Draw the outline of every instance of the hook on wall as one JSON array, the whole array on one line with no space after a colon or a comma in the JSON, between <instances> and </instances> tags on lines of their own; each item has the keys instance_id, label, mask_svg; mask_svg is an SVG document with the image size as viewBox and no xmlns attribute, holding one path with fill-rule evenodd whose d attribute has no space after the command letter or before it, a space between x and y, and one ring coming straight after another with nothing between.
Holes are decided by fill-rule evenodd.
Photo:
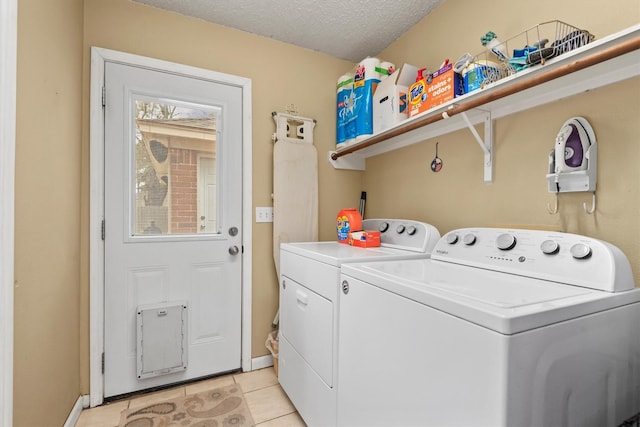
<instances>
[{"instance_id":1,"label":"hook on wall","mask_svg":"<svg viewBox=\"0 0 640 427\"><path fill-rule=\"evenodd\" d=\"M583 201L583 208L586 214L593 214L596 209L596 196L594 191L592 197L591 207L587 207L587 203ZM559 209L558 193L555 193L555 200L553 208L547 202L547 210L549 214L554 215L558 213Z\"/></svg>"},{"instance_id":2,"label":"hook on wall","mask_svg":"<svg viewBox=\"0 0 640 427\"><path fill-rule=\"evenodd\" d=\"M583 206L585 213L589 214L593 214L595 212L596 208L596 196L594 191L592 194L592 201L591 208L587 208L587 203L585 202L583 202Z\"/></svg>"},{"instance_id":3,"label":"hook on wall","mask_svg":"<svg viewBox=\"0 0 640 427\"><path fill-rule=\"evenodd\" d=\"M555 193L555 201L554 206L552 209L549 205L549 203L547 203L547 210L549 213L550 214L554 215L558 213L558 193Z\"/></svg>"}]
</instances>

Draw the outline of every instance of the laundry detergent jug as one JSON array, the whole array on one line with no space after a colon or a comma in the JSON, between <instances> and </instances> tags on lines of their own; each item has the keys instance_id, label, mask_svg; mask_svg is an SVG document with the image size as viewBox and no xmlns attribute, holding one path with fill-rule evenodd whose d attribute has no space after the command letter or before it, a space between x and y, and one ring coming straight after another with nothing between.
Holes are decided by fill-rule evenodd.
<instances>
[{"instance_id":1,"label":"laundry detergent jug","mask_svg":"<svg viewBox=\"0 0 640 427\"><path fill-rule=\"evenodd\" d=\"M356 208L349 208L345 209L342 209L338 214L336 222L336 227L338 242L348 244L349 236L350 233L356 231L362 231L362 217Z\"/></svg>"}]
</instances>

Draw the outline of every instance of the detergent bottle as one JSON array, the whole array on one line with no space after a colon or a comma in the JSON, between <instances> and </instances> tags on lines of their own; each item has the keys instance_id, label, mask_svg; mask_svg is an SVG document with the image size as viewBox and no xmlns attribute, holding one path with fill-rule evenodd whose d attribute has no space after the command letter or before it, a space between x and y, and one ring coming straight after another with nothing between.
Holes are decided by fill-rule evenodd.
<instances>
[{"instance_id":1,"label":"detergent bottle","mask_svg":"<svg viewBox=\"0 0 640 427\"><path fill-rule=\"evenodd\" d=\"M338 214L336 222L336 227L338 242L348 244L349 240L349 236L351 232L362 231L362 217L356 208L347 208L341 210Z\"/></svg>"},{"instance_id":2,"label":"detergent bottle","mask_svg":"<svg viewBox=\"0 0 640 427\"><path fill-rule=\"evenodd\" d=\"M415 82L408 89L408 99L409 109L408 113L409 117L416 114L419 110L420 106L427 98L426 88L428 79L430 72L426 68L422 68L417 71Z\"/></svg>"}]
</instances>

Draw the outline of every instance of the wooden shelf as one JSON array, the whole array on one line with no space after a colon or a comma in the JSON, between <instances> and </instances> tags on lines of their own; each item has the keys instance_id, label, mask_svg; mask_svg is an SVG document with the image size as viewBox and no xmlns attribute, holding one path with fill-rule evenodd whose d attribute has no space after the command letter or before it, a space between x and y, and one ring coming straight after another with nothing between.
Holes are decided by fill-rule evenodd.
<instances>
[{"instance_id":1,"label":"wooden shelf","mask_svg":"<svg viewBox=\"0 0 640 427\"><path fill-rule=\"evenodd\" d=\"M459 97L438 107L406 120L385 131L346 147L328 153L328 159L336 169L364 170L366 158L394 150L468 127L484 152L485 182L491 183L493 174L493 121L497 119L640 75L640 25L636 25L552 59L541 65L529 68L500 80L484 88ZM474 125L484 123L484 140L478 135Z\"/></svg>"}]
</instances>

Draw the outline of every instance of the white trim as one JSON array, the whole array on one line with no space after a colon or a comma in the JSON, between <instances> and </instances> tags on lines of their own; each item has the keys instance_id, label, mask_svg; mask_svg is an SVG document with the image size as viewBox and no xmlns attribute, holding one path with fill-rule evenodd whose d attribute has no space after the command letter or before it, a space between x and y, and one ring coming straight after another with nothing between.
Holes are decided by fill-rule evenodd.
<instances>
[{"instance_id":1,"label":"white trim","mask_svg":"<svg viewBox=\"0 0 640 427\"><path fill-rule=\"evenodd\" d=\"M263 356L260 356L252 359L252 366L253 370L261 369L266 368L273 366L273 356L271 355L267 355Z\"/></svg>"},{"instance_id":2,"label":"white trim","mask_svg":"<svg viewBox=\"0 0 640 427\"><path fill-rule=\"evenodd\" d=\"M13 382L14 290L14 218L16 115L16 78L17 56L17 0L3 0L0 4L0 196L0 425L7 426L13 425Z\"/></svg>"},{"instance_id":3,"label":"white trim","mask_svg":"<svg viewBox=\"0 0 640 427\"><path fill-rule=\"evenodd\" d=\"M104 398L103 377L101 370L101 359L104 346L104 247L101 237L101 225L104 215L104 118L102 110L102 91L105 62L116 62L239 86L243 91L242 109L243 119L243 234L242 299L242 326L241 365L243 370L248 371L252 369L251 356L251 341L252 245L252 148L251 83L250 79L174 63L96 47L91 48L90 119L90 293L90 407L102 404Z\"/></svg>"},{"instance_id":4,"label":"white trim","mask_svg":"<svg viewBox=\"0 0 640 427\"><path fill-rule=\"evenodd\" d=\"M74 427L78 421L82 412L83 408L88 407L89 399L88 395L79 396L70 413L66 421L62 427Z\"/></svg>"},{"instance_id":5,"label":"white trim","mask_svg":"<svg viewBox=\"0 0 640 427\"><path fill-rule=\"evenodd\" d=\"M252 371L253 367L251 362L252 322L252 230L253 223L252 194L252 90L250 78L245 80L243 94L243 208L243 243L242 300L242 320L241 365L243 371Z\"/></svg>"},{"instance_id":6,"label":"white trim","mask_svg":"<svg viewBox=\"0 0 640 427\"><path fill-rule=\"evenodd\" d=\"M104 283L104 248L101 237L101 223L104 217L104 130L104 118L102 112L102 82L104 82L104 58L92 47L91 58L90 116L90 278L90 407L102 404L104 398L101 365L104 337L104 301L103 297Z\"/></svg>"}]
</instances>

